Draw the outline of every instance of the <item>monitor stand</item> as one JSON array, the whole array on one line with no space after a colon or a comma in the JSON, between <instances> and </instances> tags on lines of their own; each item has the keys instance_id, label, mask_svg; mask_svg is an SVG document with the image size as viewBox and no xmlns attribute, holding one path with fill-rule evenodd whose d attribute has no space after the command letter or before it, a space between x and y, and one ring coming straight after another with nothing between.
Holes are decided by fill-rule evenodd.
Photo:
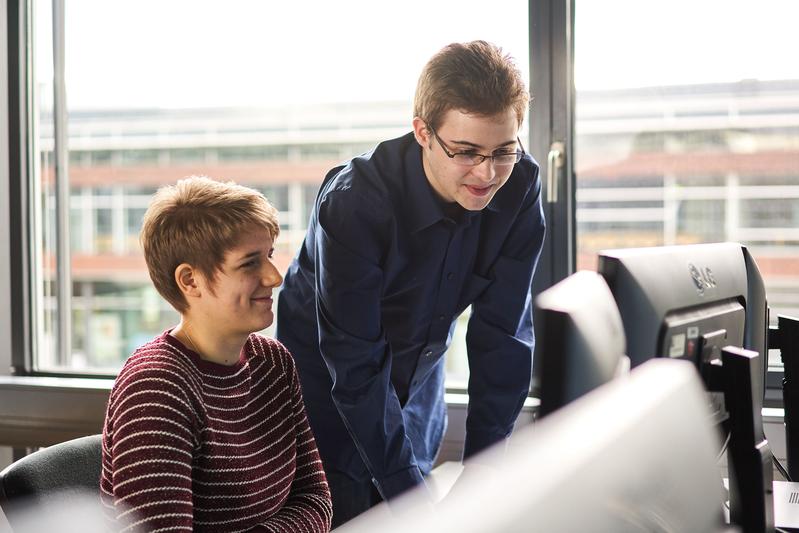
<instances>
[{"instance_id":1,"label":"monitor stand","mask_svg":"<svg viewBox=\"0 0 799 533\"><path fill-rule=\"evenodd\" d=\"M763 431L762 416L762 398L755 392L761 389L757 382L760 378L759 353L749 350L729 346L722 349L722 361L725 403L729 416L730 438L727 454L729 468L730 522L741 527L743 533L760 533L774 531L774 519L772 453Z\"/></svg>"}]
</instances>

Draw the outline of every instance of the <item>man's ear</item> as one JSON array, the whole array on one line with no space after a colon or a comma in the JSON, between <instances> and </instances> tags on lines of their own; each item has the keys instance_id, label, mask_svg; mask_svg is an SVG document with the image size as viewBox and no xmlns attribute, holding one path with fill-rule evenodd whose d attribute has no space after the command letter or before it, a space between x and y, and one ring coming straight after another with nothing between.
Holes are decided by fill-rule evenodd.
<instances>
[{"instance_id":1,"label":"man's ear","mask_svg":"<svg viewBox=\"0 0 799 533\"><path fill-rule=\"evenodd\" d=\"M418 144L423 147L430 147L431 135L431 131L429 130L425 121L419 117L414 117L412 122L414 134L416 140Z\"/></svg>"},{"instance_id":2,"label":"man's ear","mask_svg":"<svg viewBox=\"0 0 799 533\"><path fill-rule=\"evenodd\" d=\"M187 263L182 263L176 267L174 274L176 284L185 297L196 297L201 295L199 281L197 278L197 272L192 266Z\"/></svg>"}]
</instances>

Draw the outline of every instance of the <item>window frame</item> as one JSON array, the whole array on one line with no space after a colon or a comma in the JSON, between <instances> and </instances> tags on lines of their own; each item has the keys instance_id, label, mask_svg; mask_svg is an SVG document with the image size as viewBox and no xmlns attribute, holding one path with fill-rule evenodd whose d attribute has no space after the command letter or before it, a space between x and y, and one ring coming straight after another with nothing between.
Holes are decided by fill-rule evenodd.
<instances>
[{"instance_id":1,"label":"window frame","mask_svg":"<svg viewBox=\"0 0 799 533\"><path fill-rule=\"evenodd\" d=\"M114 375L65 372L46 372L34 370L33 362L37 344L32 268L34 231L31 210L33 194L31 177L36 165L37 145L32 125L35 112L33 102L33 29L33 4L31 0L2 0L3 12L8 14L7 25L7 49L3 55L3 61L7 61L8 96L7 100L8 128L4 130L8 135L8 166L9 236L7 262L9 273L8 309L13 309L9 322L8 351L10 355L10 365L3 365L0 375L56 377L113 379Z\"/></svg>"},{"instance_id":2,"label":"window frame","mask_svg":"<svg viewBox=\"0 0 799 533\"><path fill-rule=\"evenodd\" d=\"M8 159L9 223L8 260L10 288L8 293L9 308L20 312L12 312L9 322L11 329L9 337L10 361L10 372L14 374L26 374L30 372L29 362L33 353L30 299L30 242L29 193L27 181L33 154L32 133L28 127L31 110L31 30L30 2L22 0L3 0L3 11L7 16L7 49L2 60L7 62L8 96L7 101L8 133Z\"/></svg>"},{"instance_id":3,"label":"window frame","mask_svg":"<svg viewBox=\"0 0 799 533\"><path fill-rule=\"evenodd\" d=\"M575 272L576 264L576 216L575 175L573 165L575 91L573 82L574 32L574 0L529 0L530 61L530 91L533 98L530 125L530 152L539 163L542 201L547 228L545 242L533 281L533 295L538 294ZM555 143L559 143L564 159L559 169L553 163ZM540 361L540 343L536 343L534 362ZM533 395L538 385L533 383ZM539 326L534 320L537 333Z\"/></svg>"},{"instance_id":4,"label":"window frame","mask_svg":"<svg viewBox=\"0 0 799 533\"><path fill-rule=\"evenodd\" d=\"M538 293L575 272L575 230L576 226L575 177L573 166L574 110L575 95L573 79L574 33L574 0L529 0L530 55L530 90L533 97L530 125L530 151L539 163L542 188L542 204L547 224L547 235L533 284L534 293ZM555 143L562 143L563 162L559 169L550 159Z\"/></svg>"},{"instance_id":5,"label":"window frame","mask_svg":"<svg viewBox=\"0 0 799 533\"><path fill-rule=\"evenodd\" d=\"M0 261L0 376L9 373L11 368L12 338L12 321L14 317L11 312L12 306L11 292L13 285L11 281L11 262ZM11 191L10 137L11 125L9 113L11 106L7 106L10 96L7 83L0 83L0 189ZM12 69L9 60L9 43L15 38L9 32L8 14L9 10L5 0L0 0L0 35L7 35L6 40L0 40L0 79L10 81L10 73ZM14 232L11 227L11 220L15 215L10 211L13 204L9 195L0 195L0 213L9 213L9 218L5 220L6 224L0 224L0 250L10 250L10 238Z\"/></svg>"},{"instance_id":6,"label":"window frame","mask_svg":"<svg viewBox=\"0 0 799 533\"><path fill-rule=\"evenodd\" d=\"M575 92L573 79L575 0L528 0L530 89L534 98L529 123L530 152L540 163L543 207L547 222L547 236L533 284L534 295L573 273L576 267L576 178L574 170ZM7 77L7 93L0 116L1 135L0 168L7 169L8 183L0 182L8 191L9 233L0 234L0 244L7 253L0 266L0 274L9 271L0 288L0 298L10 312L7 335L1 329L0 375L8 372L19 375L113 378L108 375L34 371L32 363L36 345L32 279L30 271L33 233L30 218L31 191L29 178L35 164L36 144L31 126L34 110L32 102L32 0L0 0L7 31L0 61L0 72ZM552 144L559 141L563 143L564 164L555 183L558 201L552 203L545 201L550 193L548 161ZM767 380L767 397L776 398L783 372L770 369ZM10 355L10 369L3 359Z\"/></svg>"}]
</instances>

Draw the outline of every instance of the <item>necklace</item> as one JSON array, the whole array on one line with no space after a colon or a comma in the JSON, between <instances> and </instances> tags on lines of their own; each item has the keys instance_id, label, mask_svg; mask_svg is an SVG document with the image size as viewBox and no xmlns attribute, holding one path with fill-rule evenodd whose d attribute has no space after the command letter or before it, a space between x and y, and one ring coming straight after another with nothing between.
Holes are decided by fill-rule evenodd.
<instances>
[{"instance_id":1,"label":"necklace","mask_svg":"<svg viewBox=\"0 0 799 533\"><path fill-rule=\"evenodd\" d=\"M185 324L186 327L183 330L185 334L187 339L190 343L191 345L191 349L194 351L203 358L201 353L197 348L197 347L189 333L189 325L187 321Z\"/></svg>"},{"instance_id":2,"label":"necklace","mask_svg":"<svg viewBox=\"0 0 799 533\"><path fill-rule=\"evenodd\" d=\"M191 349L199 355L201 359L213 361L207 357L198 349L189 332L190 326L188 322L184 322L185 326L182 330L185 334L187 339L191 345ZM224 364L229 364L230 360L228 358L224 358Z\"/></svg>"}]
</instances>

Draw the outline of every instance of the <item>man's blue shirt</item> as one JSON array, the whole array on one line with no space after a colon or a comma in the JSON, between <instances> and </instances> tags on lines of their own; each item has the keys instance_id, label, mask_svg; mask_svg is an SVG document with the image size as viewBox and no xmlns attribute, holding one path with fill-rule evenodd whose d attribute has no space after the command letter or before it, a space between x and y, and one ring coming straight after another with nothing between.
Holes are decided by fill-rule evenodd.
<instances>
[{"instance_id":1,"label":"man's blue shirt","mask_svg":"<svg viewBox=\"0 0 799 533\"><path fill-rule=\"evenodd\" d=\"M320 189L303 245L290 266L280 293L277 314L277 336L289 349L296 360L308 414L325 465L361 480L371 477L386 500L422 481L435 460L447 424L444 397L444 354L450 344L457 317L471 304L472 310L466 338L469 363L469 407L464 455L468 456L508 436L529 389L533 343L530 283L541 249L545 232L537 164L527 154L514 168L508 180L483 211L468 211L439 201L423 171L421 149L412 134L379 144L374 150L329 171Z\"/></svg>"}]
</instances>

